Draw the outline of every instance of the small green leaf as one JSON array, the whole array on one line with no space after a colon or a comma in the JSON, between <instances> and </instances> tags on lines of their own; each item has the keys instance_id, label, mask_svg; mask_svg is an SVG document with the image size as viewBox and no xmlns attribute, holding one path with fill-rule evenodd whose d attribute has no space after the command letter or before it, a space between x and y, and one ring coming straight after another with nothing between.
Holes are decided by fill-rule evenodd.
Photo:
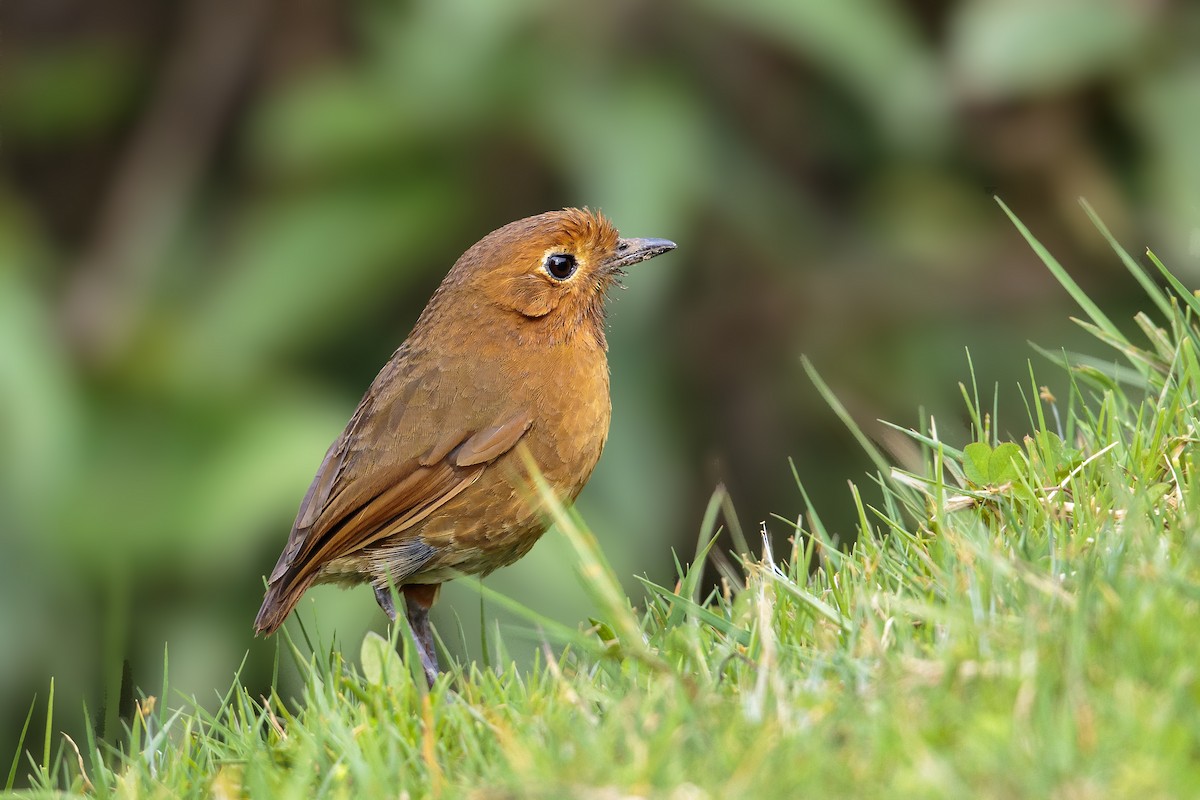
<instances>
[{"instance_id":1,"label":"small green leaf","mask_svg":"<svg viewBox=\"0 0 1200 800\"><path fill-rule=\"evenodd\" d=\"M1020 466L1023 462L1021 450L1017 443L1007 442L998 446L990 455L988 469L989 484L1001 484L1017 480L1020 473Z\"/></svg>"},{"instance_id":2,"label":"small green leaf","mask_svg":"<svg viewBox=\"0 0 1200 800\"><path fill-rule=\"evenodd\" d=\"M389 641L371 630L365 636L361 645L360 658L364 677L370 683L380 685L392 684L397 685L403 681L403 666L399 657Z\"/></svg>"},{"instance_id":3,"label":"small green leaf","mask_svg":"<svg viewBox=\"0 0 1200 800\"><path fill-rule=\"evenodd\" d=\"M994 449L986 443L977 442L967 445L964 449L963 467L965 476L969 482L977 486L990 486L1015 481L1020 475L1020 466L1024 461L1020 446L1012 442L1003 443Z\"/></svg>"},{"instance_id":4,"label":"small green leaf","mask_svg":"<svg viewBox=\"0 0 1200 800\"><path fill-rule=\"evenodd\" d=\"M963 463L964 473L968 481L973 484L979 486L987 485L989 481L990 467L990 460L993 452L991 446L986 443L978 442L965 446L963 453Z\"/></svg>"}]
</instances>

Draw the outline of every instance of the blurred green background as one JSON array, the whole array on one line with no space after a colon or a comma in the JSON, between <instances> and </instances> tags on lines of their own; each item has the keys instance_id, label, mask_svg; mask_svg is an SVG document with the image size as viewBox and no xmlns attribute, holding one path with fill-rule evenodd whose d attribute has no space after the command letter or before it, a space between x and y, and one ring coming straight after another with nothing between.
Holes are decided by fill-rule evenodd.
<instances>
[{"instance_id":1,"label":"blurred green background","mask_svg":"<svg viewBox=\"0 0 1200 800\"><path fill-rule=\"evenodd\" d=\"M1121 269L1075 203L1084 195L1133 253L1149 244L1186 279L1200 277L1200 6L1185 0L811 0L673 0L662 2L228 0L44 0L0 5L0 759L6 763L31 700L56 680L56 727L78 729L84 700L94 718L111 717L122 681L158 695L167 651L173 689L213 702L250 650L243 680L266 689L277 643L252 639L250 624L298 503L324 452L456 256L485 233L515 218L571 204L602 208L626 235L672 237L679 251L635 269L611 306L614 418L608 450L579 504L622 577L672 581L671 547L691 554L708 494L725 481L744 527L802 510L788 457L835 531L852 532L846 479L862 480L868 466L803 375L797 359L806 352L859 419L916 423L918 403L937 413L944 437L964 436L958 394L969 346L985 386L1000 382L1005 431L1025 426L1017 383L1028 385L1026 338L1052 348L1077 342L1067 302L991 200L999 193L1112 315L1128 320L1137 302ZM563 542L551 532L526 560L489 578L487 584L571 625L589 614ZM311 628L355 651L364 629L384 627L369 592L318 588L300 606ZM460 624L478 656L480 600L461 585L444 593L436 621L453 645ZM536 642L516 636L512 655L527 661Z\"/></svg>"}]
</instances>

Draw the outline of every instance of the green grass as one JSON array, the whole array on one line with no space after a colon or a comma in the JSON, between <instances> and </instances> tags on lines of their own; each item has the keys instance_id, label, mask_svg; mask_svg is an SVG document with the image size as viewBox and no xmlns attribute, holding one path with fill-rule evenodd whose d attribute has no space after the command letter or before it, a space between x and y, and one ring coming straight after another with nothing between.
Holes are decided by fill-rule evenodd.
<instances>
[{"instance_id":1,"label":"green grass","mask_svg":"<svg viewBox=\"0 0 1200 800\"><path fill-rule=\"evenodd\" d=\"M1054 399L1030 371L1027 418L1002 421L981 399L974 374L962 390L975 441L942 442L933 419L906 434L920 447L921 462L894 467L855 429L879 471L850 495L858 514L857 543L840 549L808 502L790 547L778 552L733 530L741 561L710 549L724 498L719 492L710 504L695 557L669 588L646 582L646 599L627 598L588 528L570 511L554 505L555 522L574 547L580 579L601 611L599 620L567 629L484 589L486 601L516 609L549 642L530 671L476 664L456 666L427 693L390 642L369 635L356 655L286 642L281 652L298 660L306 677L302 697L255 698L236 683L217 713L147 701L119 752L95 740L42 742L13 774L27 772L36 791L118 797L704 797L1182 797L1200 788L1200 543L1195 533L1200 503L1195 453L1200 377L1196 299L1172 278L1163 292L1114 241L1113 247L1147 292L1159 320L1140 314L1135 342L1095 306L1018 222L1019 228L1089 317L1080 323L1112 350L1110 360L1047 352L1070 375L1070 393ZM722 589L701 598L705 572L720 577ZM502 641L492 640L490 664L509 664ZM848 423L836 400L808 365L818 387ZM1002 432L1015 428L1032 434L1007 442Z\"/></svg>"}]
</instances>

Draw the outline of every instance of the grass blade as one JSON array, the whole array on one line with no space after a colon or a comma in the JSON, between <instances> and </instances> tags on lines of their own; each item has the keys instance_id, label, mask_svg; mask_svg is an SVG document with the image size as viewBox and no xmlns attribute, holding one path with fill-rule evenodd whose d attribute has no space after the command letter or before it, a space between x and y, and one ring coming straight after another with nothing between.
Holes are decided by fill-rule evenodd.
<instances>
[{"instance_id":1,"label":"grass blade","mask_svg":"<svg viewBox=\"0 0 1200 800\"><path fill-rule=\"evenodd\" d=\"M35 695L28 712L20 733L15 751L5 786L5 791L12 791L18 767L31 720L37 701L37 696Z\"/></svg>"},{"instance_id":2,"label":"grass blade","mask_svg":"<svg viewBox=\"0 0 1200 800\"><path fill-rule=\"evenodd\" d=\"M999 197L995 197L996 201L1031 247L1056 279L1099 328L1103 330L1116 340L1128 342L1111 320L1088 296L1057 260L1032 234L1024 224Z\"/></svg>"},{"instance_id":3,"label":"grass blade","mask_svg":"<svg viewBox=\"0 0 1200 800\"><path fill-rule=\"evenodd\" d=\"M1092 223L1106 240L1130 273L1138 282L1147 295L1156 306L1166 319L1171 319L1171 305L1167 296L1153 281L1143 268L1135 262L1125 249L1121 246L1088 202L1080 197L1079 202Z\"/></svg>"}]
</instances>

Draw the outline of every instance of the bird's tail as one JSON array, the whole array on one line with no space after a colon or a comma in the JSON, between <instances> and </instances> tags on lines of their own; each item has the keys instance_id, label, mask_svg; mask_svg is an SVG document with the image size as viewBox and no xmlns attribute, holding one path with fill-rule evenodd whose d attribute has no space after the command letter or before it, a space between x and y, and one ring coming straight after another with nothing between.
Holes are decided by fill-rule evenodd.
<instances>
[{"instance_id":1,"label":"bird's tail","mask_svg":"<svg viewBox=\"0 0 1200 800\"><path fill-rule=\"evenodd\" d=\"M254 623L256 635L270 635L276 631L295 607L303 594L312 584L315 576L310 574L298 580L280 580L269 585L266 595Z\"/></svg>"}]
</instances>

